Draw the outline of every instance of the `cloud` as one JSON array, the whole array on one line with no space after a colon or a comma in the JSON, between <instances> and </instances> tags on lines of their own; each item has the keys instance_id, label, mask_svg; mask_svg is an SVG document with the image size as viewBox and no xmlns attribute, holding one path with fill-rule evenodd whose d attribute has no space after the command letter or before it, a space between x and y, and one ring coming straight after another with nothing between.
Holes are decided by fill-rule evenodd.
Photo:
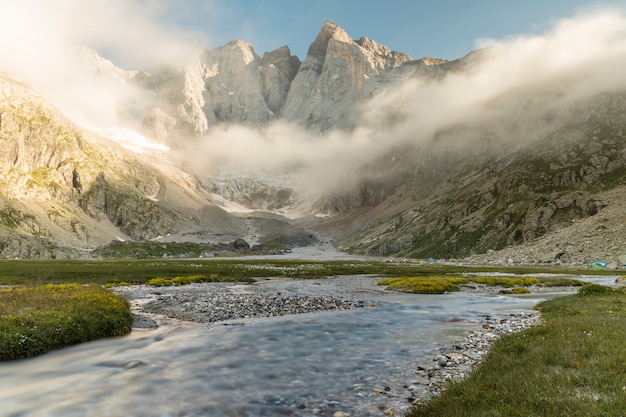
<instances>
[{"instance_id":1,"label":"cloud","mask_svg":"<svg viewBox=\"0 0 626 417\"><path fill-rule=\"evenodd\" d=\"M392 90L384 92L366 105L364 122L372 126L385 126L389 119L402 115L402 121L393 126L389 136L390 143L400 141L417 143L430 140L437 131L450 126L469 123L489 117L499 117L501 122L506 122L506 118L523 117L523 113L516 113L519 109L494 109L492 103L515 90L520 98L525 92L539 95L551 89L558 89L560 96L559 103L572 102L599 92L626 88L626 74L623 70L626 59L626 17L616 10L603 10L558 21L548 32L540 35L510 37L502 41L491 40L488 47L468 59L476 61L475 65L450 74L442 81L434 82L411 80ZM540 112L542 108L534 108L532 113Z\"/></svg>"},{"instance_id":2,"label":"cloud","mask_svg":"<svg viewBox=\"0 0 626 417\"><path fill-rule=\"evenodd\" d=\"M335 190L348 184L354 185L366 175L376 176L380 173L363 168L376 159L392 157L397 150L409 145L415 149L430 149L435 137L442 132L456 132L455 127L464 126L455 133L446 133L451 147L458 149L474 140L483 140L487 130L497 139L519 143L540 138L565 119L569 106L600 92L626 88L626 19L620 11L602 10L561 20L543 34L511 37L503 40L490 40L488 48L466 58L474 62L436 82L414 78L380 94L363 106L363 117L354 132L331 132L321 137L309 134L298 127L281 122L260 130L237 127L216 127L194 145L194 155L203 155L203 161L194 161L197 172L207 167L222 167L222 172L243 173L288 178L300 193L310 196ZM539 123L547 113L557 115L545 123ZM410 157L419 158L419 151Z\"/></svg>"},{"instance_id":3,"label":"cloud","mask_svg":"<svg viewBox=\"0 0 626 417\"><path fill-rule=\"evenodd\" d=\"M164 22L173 15L182 16L189 11L165 0L55 0L0 1L0 70L31 85L50 100L75 121L81 124L113 125L119 123L120 106L124 102L145 100L145 94L139 94L139 90L101 78L93 78L93 69L85 66L84 56L77 52L77 47L83 45L94 49L126 69L147 69L153 65L167 63L176 66L181 64L195 48L210 41L205 35L180 29Z\"/></svg>"}]
</instances>

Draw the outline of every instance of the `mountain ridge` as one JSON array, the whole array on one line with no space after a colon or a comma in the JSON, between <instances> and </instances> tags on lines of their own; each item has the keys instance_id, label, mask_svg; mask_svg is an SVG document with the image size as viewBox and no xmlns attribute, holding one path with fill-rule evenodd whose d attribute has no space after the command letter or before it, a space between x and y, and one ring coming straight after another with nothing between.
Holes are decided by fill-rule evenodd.
<instances>
[{"instance_id":1,"label":"mountain ridge","mask_svg":"<svg viewBox=\"0 0 626 417\"><path fill-rule=\"evenodd\" d=\"M365 37L355 40L330 20L323 25L302 62L285 46L259 56L250 43L237 39L213 50L198 49L182 67L156 68L149 71L123 70L86 48L80 51L92 76L149 90L151 99L146 107L134 105L133 112L140 110L143 134L159 142L160 152L137 154L73 124L28 87L1 76L0 131L4 146L0 152L3 168L0 189L0 257L83 256L95 247L114 240L221 243L243 239L250 245L278 241L283 246L309 244L328 237L344 250L375 256L457 258L525 262L586 262L593 257L619 258L622 249L583 227L598 227L596 219L607 218L604 226L624 231L619 208L626 170L624 119L626 100L624 89L592 90L575 68L544 78L534 75L489 94L466 90L462 82L475 81L487 91L502 69L483 75L496 51L484 48L452 61L426 57L416 60ZM241 137L241 142L223 142L254 159L257 146L283 146L287 155L275 173L254 173L254 167L219 165L210 146L219 132L229 133L223 141ZM345 167L326 184L314 184L314 191L296 187L295 176L332 168L297 153L301 147L312 154L326 146ZM591 237L592 245L569 237L570 242L556 247L552 238L574 228ZM269 158L281 148L259 153L258 158ZM205 170L196 170L189 156L204 164ZM543 246L544 254L526 248Z\"/></svg>"}]
</instances>

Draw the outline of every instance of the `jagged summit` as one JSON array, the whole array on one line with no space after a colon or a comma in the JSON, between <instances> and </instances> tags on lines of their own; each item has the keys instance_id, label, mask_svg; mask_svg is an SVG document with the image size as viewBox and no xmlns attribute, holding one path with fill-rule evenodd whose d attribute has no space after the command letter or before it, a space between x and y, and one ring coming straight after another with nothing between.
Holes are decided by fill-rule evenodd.
<instances>
[{"instance_id":1,"label":"jagged summit","mask_svg":"<svg viewBox=\"0 0 626 417\"><path fill-rule=\"evenodd\" d=\"M316 57L324 57L328 46L328 42L332 39L340 42L351 43L355 41L348 35L346 31L331 21L326 21L322 27L321 30L311 45L308 50L307 56Z\"/></svg>"},{"instance_id":2,"label":"jagged summit","mask_svg":"<svg viewBox=\"0 0 626 417\"><path fill-rule=\"evenodd\" d=\"M257 59L258 57L255 52L254 48L252 44L246 41L242 40L233 40L228 42L226 46L230 46L234 50L238 48L241 51L244 62L246 65L251 63Z\"/></svg>"},{"instance_id":3,"label":"jagged summit","mask_svg":"<svg viewBox=\"0 0 626 417\"><path fill-rule=\"evenodd\" d=\"M258 56L249 42L234 40L221 47L211 50L202 50L192 57L180 72L166 76L157 73L152 76L160 82L145 82L154 86L157 94L144 120L144 134L172 145L184 136L203 136L214 125L234 123L261 128L278 119L301 124L315 134L334 129L352 129L359 117L359 105L381 91L411 77L434 78L442 76L447 70L441 66L443 60L428 59L422 66L408 65L414 61L406 54L395 51L367 37L362 37L356 42L347 32L332 21L326 21L310 46L307 56L302 62L285 46Z\"/></svg>"},{"instance_id":4,"label":"jagged summit","mask_svg":"<svg viewBox=\"0 0 626 417\"><path fill-rule=\"evenodd\" d=\"M95 50L82 45L76 47L76 53L79 57L79 61L83 64L86 70L97 76L114 77L120 81L127 82L137 75L138 71L132 71L124 70L116 66L109 60L100 56Z\"/></svg>"}]
</instances>

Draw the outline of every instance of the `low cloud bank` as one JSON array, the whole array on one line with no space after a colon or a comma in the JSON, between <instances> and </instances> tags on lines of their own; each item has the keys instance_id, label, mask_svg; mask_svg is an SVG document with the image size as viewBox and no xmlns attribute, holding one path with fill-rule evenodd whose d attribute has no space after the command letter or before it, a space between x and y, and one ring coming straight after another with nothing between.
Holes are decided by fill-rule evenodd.
<instances>
[{"instance_id":1,"label":"low cloud bank","mask_svg":"<svg viewBox=\"0 0 626 417\"><path fill-rule=\"evenodd\" d=\"M626 19L619 10L601 10L561 20L549 31L541 35L511 37L501 41L490 39L488 47L472 54L466 60L476 62L457 72L450 73L444 80L435 82L413 79L383 93L364 105L360 125L351 133L335 131L322 136L311 135L294 125L276 123L261 131L239 127L216 127L205 137L193 144L186 157L197 172L223 172L264 174L278 176L290 173L291 185L306 195L317 195L357 180L368 171L359 169L377 158L393 155L393 150L408 145L419 148L429 146L438 133L457 126L484 126L492 128L494 134L513 142L537 139L552 126L536 124L544 113L567 112L568 106L604 91L624 90L626 86ZM468 141L477 139L456 135L459 148Z\"/></svg>"}]
</instances>

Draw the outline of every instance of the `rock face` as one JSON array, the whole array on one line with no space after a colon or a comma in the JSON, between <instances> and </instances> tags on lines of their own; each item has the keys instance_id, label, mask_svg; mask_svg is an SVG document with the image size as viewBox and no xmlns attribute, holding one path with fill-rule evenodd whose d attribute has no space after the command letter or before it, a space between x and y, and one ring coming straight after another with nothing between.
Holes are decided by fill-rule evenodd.
<instances>
[{"instance_id":1,"label":"rock face","mask_svg":"<svg viewBox=\"0 0 626 417\"><path fill-rule=\"evenodd\" d=\"M286 120L300 122L312 131L321 132L335 128L348 129L353 127L357 114L356 107L381 89L390 85L385 79L387 74L402 65L412 61L408 55L394 51L365 37L355 41L341 28L329 21L324 24L321 31L309 48L307 56L293 82L282 115Z\"/></svg>"},{"instance_id":2,"label":"rock face","mask_svg":"<svg viewBox=\"0 0 626 417\"><path fill-rule=\"evenodd\" d=\"M235 178L214 178L203 181L203 186L211 193L222 197L228 201L236 203L248 209L270 211L279 211L295 204L293 190L287 187L264 183L260 180L250 177L237 177Z\"/></svg>"},{"instance_id":3,"label":"rock face","mask_svg":"<svg viewBox=\"0 0 626 417\"><path fill-rule=\"evenodd\" d=\"M262 216L236 217L217 207L201 184L161 155L141 155L133 153L91 132L79 129L30 88L0 74L0 162L0 258L13 258L85 256L86 251L115 240L149 240L165 237L171 242L227 242L247 237L251 243L286 240L286 245L312 239L310 233L293 226L278 216L269 219Z\"/></svg>"},{"instance_id":4,"label":"rock face","mask_svg":"<svg viewBox=\"0 0 626 417\"><path fill-rule=\"evenodd\" d=\"M300 123L313 132L320 133L332 129L351 129L359 115L358 105L389 86L413 76L425 78L439 78L455 67L447 61L429 58L414 61L406 54L394 51L364 36L355 42L343 29L328 20L323 26L319 34L311 45L305 60L301 63L285 46L259 57L249 43L238 40L212 50L199 50L181 70L159 71L140 75L158 93L144 120L144 130L149 136L172 143L187 136L200 136L206 133L211 125L232 123L258 127L277 119Z\"/></svg>"},{"instance_id":5,"label":"rock face","mask_svg":"<svg viewBox=\"0 0 626 417\"><path fill-rule=\"evenodd\" d=\"M144 121L144 128L149 135L161 140L173 142L178 138L188 136L199 136L205 134L210 126L220 123L234 123L253 126L263 125L274 119L285 101L289 87L301 62L291 54L286 46L265 54L262 59L256 54L251 44L238 40L216 49L197 51L182 70L169 73L158 73L154 76L161 81L152 84L157 92L157 97L148 112Z\"/></svg>"}]
</instances>

